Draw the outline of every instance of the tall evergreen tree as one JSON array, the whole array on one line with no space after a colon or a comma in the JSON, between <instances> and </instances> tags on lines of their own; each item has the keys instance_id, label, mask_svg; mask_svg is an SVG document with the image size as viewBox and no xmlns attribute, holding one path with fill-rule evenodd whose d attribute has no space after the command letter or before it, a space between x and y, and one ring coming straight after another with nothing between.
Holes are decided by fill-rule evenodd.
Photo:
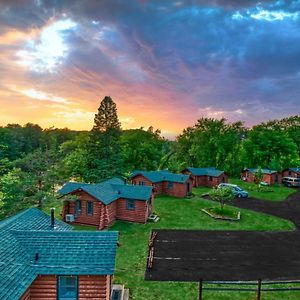
<instances>
[{"instance_id":1,"label":"tall evergreen tree","mask_svg":"<svg viewBox=\"0 0 300 300\"><path fill-rule=\"evenodd\" d=\"M116 105L110 97L106 96L102 101L98 109L98 113L95 115L93 128L90 134L90 139L87 151L88 151L87 169L84 176L84 179L90 182L96 182L122 173L121 166L121 150L120 146L121 126L118 118Z\"/></svg>"},{"instance_id":2,"label":"tall evergreen tree","mask_svg":"<svg viewBox=\"0 0 300 300\"><path fill-rule=\"evenodd\" d=\"M99 108L98 107L98 112L95 116L94 121L93 131L97 131L105 133L111 130L116 131L120 133L121 129L121 125L118 119L116 103L115 105L114 101L108 96L106 96L102 101Z\"/></svg>"}]
</instances>

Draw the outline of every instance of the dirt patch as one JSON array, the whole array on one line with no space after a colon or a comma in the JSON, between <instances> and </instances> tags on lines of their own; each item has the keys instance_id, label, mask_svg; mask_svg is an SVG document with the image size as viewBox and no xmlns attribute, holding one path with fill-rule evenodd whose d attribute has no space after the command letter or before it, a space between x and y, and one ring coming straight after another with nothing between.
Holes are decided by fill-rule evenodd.
<instances>
[{"instance_id":1,"label":"dirt patch","mask_svg":"<svg viewBox=\"0 0 300 300\"><path fill-rule=\"evenodd\" d=\"M157 234L153 242L153 263L151 267L146 269L145 280L172 281L198 281L201 279L208 281L250 281L259 279L272 281L287 280L295 280L300 278L300 231L280 232L238 231L205 231L171 230L155 230Z\"/></svg>"}]
</instances>

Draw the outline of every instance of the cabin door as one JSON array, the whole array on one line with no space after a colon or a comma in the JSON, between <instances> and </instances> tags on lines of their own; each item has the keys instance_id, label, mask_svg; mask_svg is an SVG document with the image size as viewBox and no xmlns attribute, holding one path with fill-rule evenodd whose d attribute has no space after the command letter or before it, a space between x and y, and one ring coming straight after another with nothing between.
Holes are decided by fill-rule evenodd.
<instances>
[{"instance_id":1,"label":"cabin door","mask_svg":"<svg viewBox=\"0 0 300 300\"><path fill-rule=\"evenodd\" d=\"M70 214L70 202L68 202L70 201L66 202L66 214Z\"/></svg>"}]
</instances>

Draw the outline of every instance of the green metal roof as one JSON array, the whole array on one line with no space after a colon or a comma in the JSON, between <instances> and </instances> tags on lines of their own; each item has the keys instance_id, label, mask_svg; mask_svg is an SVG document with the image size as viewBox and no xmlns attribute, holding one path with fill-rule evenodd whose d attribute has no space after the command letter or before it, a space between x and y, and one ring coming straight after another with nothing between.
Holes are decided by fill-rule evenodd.
<instances>
[{"instance_id":1,"label":"green metal roof","mask_svg":"<svg viewBox=\"0 0 300 300\"><path fill-rule=\"evenodd\" d=\"M141 175L145 177L154 183L165 181L167 181L179 183L184 183L189 179L189 175L179 174L172 173L166 170L156 171L141 171L135 170L137 171L133 171L130 177L131 178L132 178L138 175Z\"/></svg>"},{"instance_id":2,"label":"green metal roof","mask_svg":"<svg viewBox=\"0 0 300 300\"><path fill-rule=\"evenodd\" d=\"M184 170L188 170L192 175L197 176L207 176L218 177L224 173L224 171L216 169L215 167L201 168L188 167Z\"/></svg>"},{"instance_id":3,"label":"green metal roof","mask_svg":"<svg viewBox=\"0 0 300 300\"><path fill-rule=\"evenodd\" d=\"M265 169L261 169L262 173L265 174L270 174L277 173L277 171L275 170ZM250 169L245 169L252 173L256 173L259 169L257 168L254 168Z\"/></svg>"},{"instance_id":4,"label":"green metal roof","mask_svg":"<svg viewBox=\"0 0 300 300\"><path fill-rule=\"evenodd\" d=\"M124 181L118 178L113 178L106 181L100 183L92 184L81 183L75 184L72 182L66 183L63 187L59 192L61 195L65 195L80 189L86 192L98 200L107 205L116 200L120 198L132 199L139 200L147 201L151 196L152 192L152 188L148 186L140 186L128 184L125 184Z\"/></svg>"},{"instance_id":5,"label":"green metal roof","mask_svg":"<svg viewBox=\"0 0 300 300\"><path fill-rule=\"evenodd\" d=\"M115 266L115 257L118 232L95 232L73 231L71 226L63 222L56 220L54 229L50 225L50 216L35 208L30 208L12 217L0 222L0 300L12 300L19 299L38 274L70 274L70 275L89 274L94 275L113 274ZM35 262L35 254L39 252L39 259Z\"/></svg>"},{"instance_id":6,"label":"green metal roof","mask_svg":"<svg viewBox=\"0 0 300 300\"><path fill-rule=\"evenodd\" d=\"M300 173L300 168L289 168L289 170L294 171L292 172Z\"/></svg>"}]
</instances>

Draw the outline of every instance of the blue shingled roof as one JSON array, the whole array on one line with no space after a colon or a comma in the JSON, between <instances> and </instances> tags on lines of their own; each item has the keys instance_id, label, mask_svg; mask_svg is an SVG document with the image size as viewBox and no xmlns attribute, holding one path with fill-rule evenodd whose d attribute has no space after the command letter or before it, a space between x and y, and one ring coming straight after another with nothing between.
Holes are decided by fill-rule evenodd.
<instances>
[{"instance_id":1,"label":"blue shingled roof","mask_svg":"<svg viewBox=\"0 0 300 300\"><path fill-rule=\"evenodd\" d=\"M151 186L147 186L131 185L127 184L121 185L114 184L112 185L114 189L115 190L116 190L119 196L119 198L132 199L144 200L145 201L149 200L152 194L152 188Z\"/></svg>"},{"instance_id":2,"label":"blue shingled roof","mask_svg":"<svg viewBox=\"0 0 300 300\"><path fill-rule=\"evenodd\" d=\"M192 175L197 176L207 176L218 177L224 173L224 171L216 169L215 167L201 168L200 168L189 167L184 170L188 170Z\"/></svg>"},{"instance_id":3,"label":"blue shingled roof","mask_svg":"<svg viewBox=\"0 0 300 300\"><path fill-rule=\"evenodd\" d=\"M65 184L59 191L59 193L63 194L67 194L71 192L84 186L89 185L86 183L72 182L68 182L68 184Z\"/></svg>"},{"instance_id":4,"label":"blue shingled roof","mask_svg":"<svg viewBox=\"0 0 300 300\"><path fill-rule=\"evenodd\" d=\"M46 214L40 210L36 208L30 208L23 211L11 217L4 220L0 221L0 230L2 229L9 228L9 230L53 230L50 223L50 217ZM55 219L55 224L54 230L61 231L72 230L72 226L62 221Z\"/></svg>"},{"instance_id":5,"label":"blue shingled roof","mask_svg":"<svg viewBox=\"0 0 300 300\"><path fill-rule=\"evenodd\" d=\"M46 274L99 275L110 275L114 274L115 264L116 246L118 237L117 232L102 232L66 231L62 232L52 231L17 231L13 233L22 247L26 250L27 254L35 269L37 274ZM39 258L35 262L35 254L39 252Z\"/></svg>"},{"instance_id":6,"label":"blue shingled roof","mask_svg":"<svg viewBox=\"0 0 300 300\"><path fill-rule=\"evenodd\" d=\"M298 168L290 168L288 169L294 172L299 173L300 173L300 168L296 167Z\"/></svg>"},{"instance_id":7,"label":"blue shingled roof","mask_svg":"<svg viewBox=\"0 0 300 300\"><path fill-rule=\"evenodd\" d=\"M179 183L184 183L189 179L189 175L179 174L172 173L166 170L156 171L141 171L135 170L137 171L133 171L130 177L131 178L132 178L140 174L148 179L152 182L155 183L165 181L167 181Z\"/></svg>"},{"instance_id":8,"label":"blue shingled roof","mask_svg":"<svg viewBox=\"0 0 300 300\"><path fill-rule=\"evenodd\" d=\"M262 173L265 174L270 174L277 173L277 171L275 170L265 169L261 169ZM245 169L252 173L256 173L259 169L257 168L254 168L250 169Z\"/></svg>"},{"instance_id":9,"label":"blue shingled roof","mask_svg":"<svg viewBox=\"0 0 300 300\"><path fill-rule=\"evenodd\" d=\"M146 201L150 199L152 192L152 188L148 186L138 186L129 184L125 184L124 181L118 178L113 178L106 181L100 183L92 184L81 183L75 184L72 182L66 183L61 190L57 191L62 195L65 195L80 189L86 192L98 200L107 205L116 200L122 198L140 200Z\"/></svg>"},{"instance_id":10,"label":"blue shingled roof","mask_svg":"<svg viewBox=\"0 0 300 300\"><path fill-rule=\"evenodd\" d=\"M115 266L115 259L117 239L117 232L89 232L73 231L71 226L61 221L55 220L55 228L50 227L50 217L36 208L31 208L0 222L0 300L7 300L19 299L38 274L71 274L69 275L89 274L94 275L113 274ZM39 253L39 257L38 261L34 261L35 253Z\"/></svg>"}]
</instances>

